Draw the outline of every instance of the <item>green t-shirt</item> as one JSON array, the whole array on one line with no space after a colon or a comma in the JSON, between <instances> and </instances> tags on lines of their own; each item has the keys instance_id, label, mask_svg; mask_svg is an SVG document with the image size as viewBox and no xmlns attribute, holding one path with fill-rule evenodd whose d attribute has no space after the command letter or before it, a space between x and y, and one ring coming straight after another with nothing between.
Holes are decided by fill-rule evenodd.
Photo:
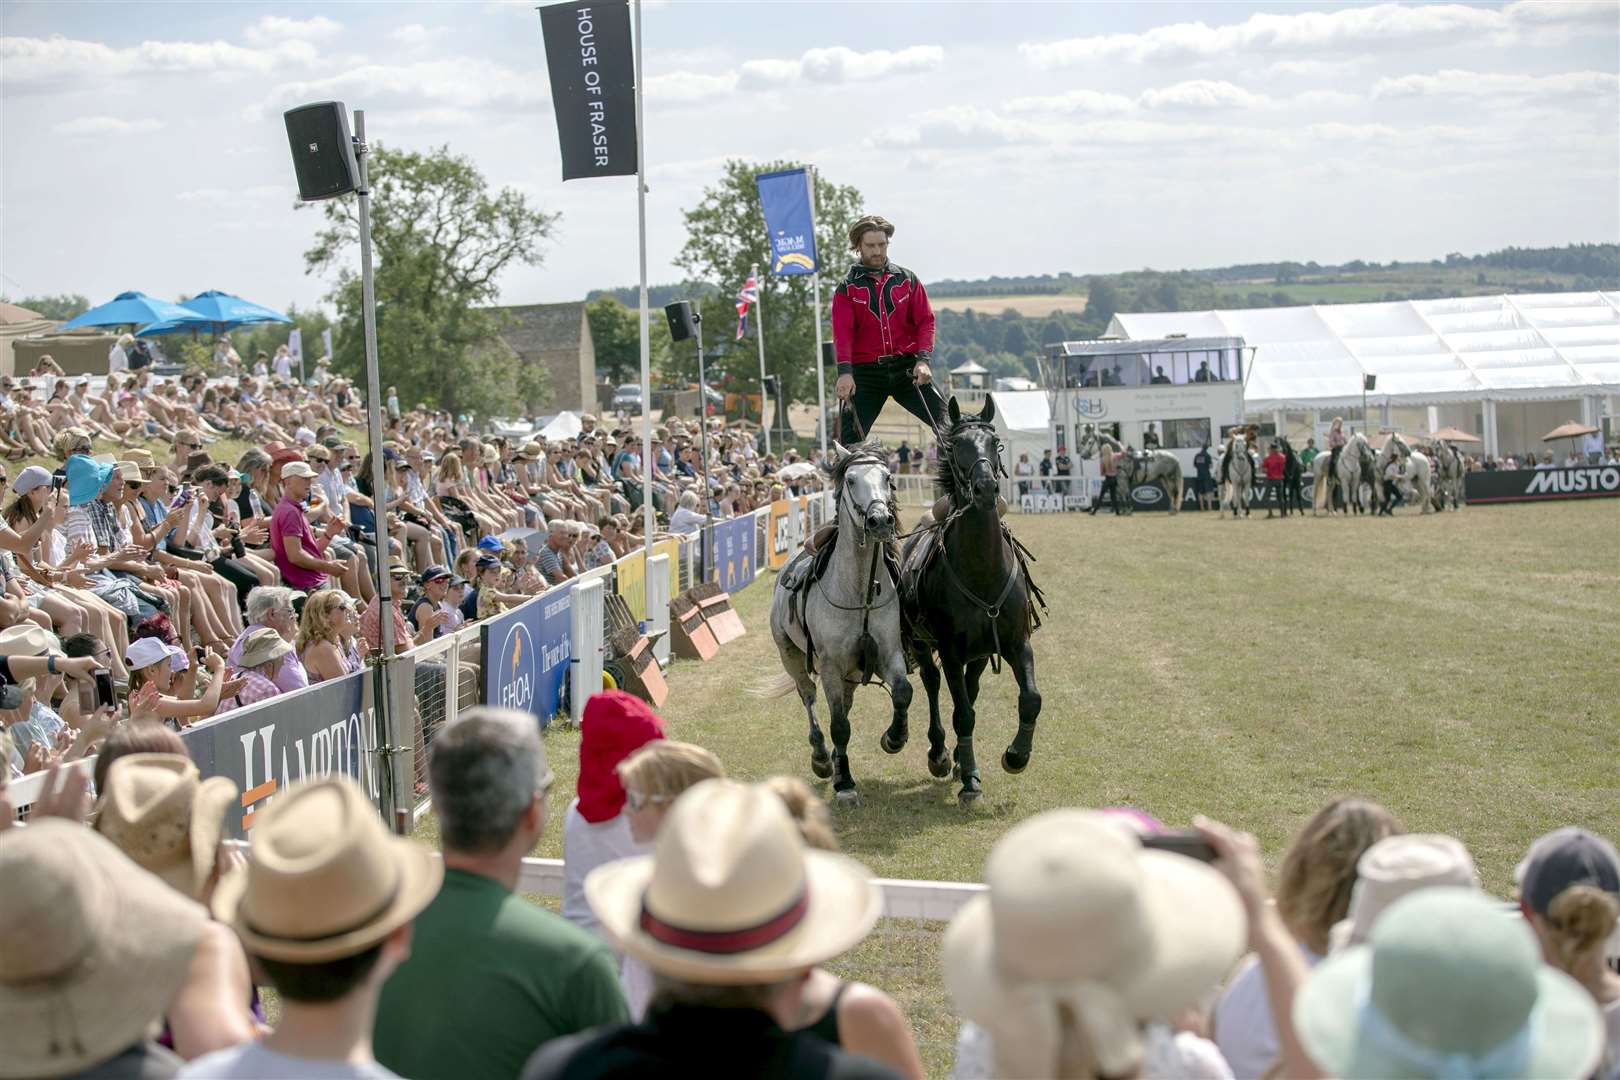
<instances>
[{"instance_id":1,"label":"green t-shirt","mask_svg":"<svg viewBox=\"0 0 1620 1080\"><path fill-rule=\"evenodd\" d=\"M490 878L455 869L447 870L439 895L416 919L411 956L387 981L380 996L374 1033L374 1053L379 1062L400 1075L425 1080L517 1077L531 1054L546 1041L601 1025L627 1022L628 1012L618 978L618 959L601 940L521 898Z\"/></svg>"},{"instance_id":2,"label":"green t-shirt","mask_svg":"<svg viewBox=\"0 0 1620 1080\"><path fill-rule=\"evenodd\" d=\"M1314 459L1318 454L1318 449L1315 447L1308 447L1299 453L1299 457L1303 465L1309 466Z\"/></svg>"}]
</instances>

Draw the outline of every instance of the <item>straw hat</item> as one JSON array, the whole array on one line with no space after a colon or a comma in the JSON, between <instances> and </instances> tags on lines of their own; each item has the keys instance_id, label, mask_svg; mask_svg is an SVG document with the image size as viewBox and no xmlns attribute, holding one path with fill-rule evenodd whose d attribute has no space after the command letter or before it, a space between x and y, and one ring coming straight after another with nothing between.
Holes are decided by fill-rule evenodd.
<instances>
[{"instance_id":1,"label":"straw hat","mask_svg":"<svg viewBox=\"0 0 1620 1080\"><path fill-rule=\"evenodd\" d=\"M780 981L846 952L869 933L881 911L881 896L868 869L846 856L804 849L797 829L782 802L769 788L727 780L706 780L690 788L670 809L658 833L655 854L616 861L593 870L585 881L586 899L616 945L655 972L683 981L723 985L753 985Z\"/></svg>"},{"instance_id":2,"label":"straw hat","mask_svg":"<svg viewBox=\"0 0 1620 1080\"><path fill-rule=\"evenodd\" d=\"M154 458L150 450L141 447L125 449L124 454L124 459L135 463L144 469L155 465Z\"/></svg>"},{"instance_id":3,"label":"straw hat","mask_svg":"<svg viewBox=\"0 0 1620 1080\"><path fill-rule=\"evenodd\" d=\"M1347 917L1332 927L1329 936L1329 953L1366 941L1376 919L1395 901L1422 888L1436 886L1480 888L1474 862L1465 846L1453 837L1436 834L1400 834L1380 840L1365 851L1357 862L1357 877L1351 897Z\"/></svg>"},{"instance_id":4,"label":"straw hat","mask_svg":"<svg viewBox=\"0 0 1620 1080\"><path fill-rule=\"evenodd\" d=\"M21 656L39 656L62 651L61 642L57 635L30 622L24 622L0 630L0 657Z\"/></svg>"},{"instance_id":5,"label":"straw hat","mask_svg":"<svg viewBox=\"0 0 1620 1080\"><path fill-rule=\"evenodd\" d=\"M991 1032L1002 1068L1037 1075L1052 1068L1058 1054L1058 1008L1067 1007L1084 1027L1102 1075L1126 1072L1141 1061L1140 1020L1167 1018L1217 987L1245 948L1246 922L1238 895L1222 875L1202 862L1171 852L1145 850L1129 828L1095 811L1064 809L1039 814L1010 830L993 848L986 864L987 893L970 901L952 920L943 943L944 981L961 1014Z\"/></svg>"},{"instance_id":6,"label":"straw hat","mask_svg":"<svg viewBox=\"0 0 1620 1080\"><path fill-rule=\"evenodd\" d=\"M269 627L262 627L248 634L244 640L240 655L239 666L243 669L250 669L284 656L293 650L293 644L287 641L275 630Z\"/></svg>"},{"instance_id":7,"label":"straw hat","mask_svg":"<svg viewBox=\"0 0 1620 1080\"><path fill-rule=\"evenodd\" d=\"M391 835L356 783L344 775L290 786L254 822L252 859L219 881L212 905L214 916L234 929L250 954L293 963L314 964L355 955L383 941L390 933L412 920L437 895L444 868L427 848L414 841Z\"/></svg>"},{"instance_id":8,"label":"straw hat","mask_svg":"<svg viewBox=\"0 0 1620 1080\"><path fill-rule=\"evenodd\" d=\"M1436 886L1399 899L1373 927L1367 944L1354 946L1319 963L1296 997L1293 1016L1300 1041L1317 1065L1342 1080L1424 1078L1436 1076L1585 1077L1597 1063L1603 1050L1603 1022L1596 1005L1582 985L1542 961L1540 946L1526 922L1475 890Z\"/></svg>"},{"instance_id":9,"label":"straw hat","mask_svg":"<svg viewBox=\"0 0 1620 1080\"><path fill-rule=\"evenodd\" d=\"M78 1073L107 1060L144 1038L185 980L207 919L205 910L140 868L105 838L77 823L47 817L0 836L0 880L6 883L5 917L0 920L0 1031L4 1031L4 1053L0 1053L0 1077L60 1076Z\"/></svg>"},{"instance_id":10,"label":"straw hat","mask_svg":"<svg viewBox=\"0 0 1620 1080\"><path fill-rule=\"evenodd\" d=\"M129 755L114 762L108 773L95 827L138 864L189 898L199 898L212 871L227 809L236 801L241 791L235 781L220 775L201 780L197 767L183 754L142 753Z\"/></svg>"}]
</instances>

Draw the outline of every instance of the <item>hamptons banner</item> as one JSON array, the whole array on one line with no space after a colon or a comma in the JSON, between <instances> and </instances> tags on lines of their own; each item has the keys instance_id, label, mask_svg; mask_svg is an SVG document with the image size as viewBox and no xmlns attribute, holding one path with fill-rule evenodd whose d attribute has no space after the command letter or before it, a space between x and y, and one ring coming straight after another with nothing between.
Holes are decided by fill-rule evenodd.
<instances>
[{"instance_id":1,"label":"hamptons banner","mask_svg":"<svg viewBox=\"0 0 1620 1080\"><path fill-rule=\"evenodd\" d=\"M376 798L378 787L373 755L375 715L371 702L372 678L368 669L272 698L185 729L180 735L201 776L225 776L235 781L241 789L240 805L226 815L227 832L233 839L245 836L258 809L291 782L341 773L360 781L369 797Z\"/></svg>"},{"instance_id":2,"label":"hamptons banner","mask_svg":"<svg viewBox=\"0 0 1620 1080\"><path fill-rule=\"evenodd\" d=\"M756 180L771 247L770 262L772 274L799 275L816 273L818 265L810 199L809 174L805 168L757 175Z\"/></svg>"},{"instance_id":3,"label":"hamptons banner","mask_svg":"<svg viewBox=\"0 0 1620 1080\"><path fill-rule=\"evenodd\" d=\"M540 8L546 58L558 128L563 179L636 175L637 169L633 55L629 8L625 0L553 4Z\"/></svg>"}]
</instances>

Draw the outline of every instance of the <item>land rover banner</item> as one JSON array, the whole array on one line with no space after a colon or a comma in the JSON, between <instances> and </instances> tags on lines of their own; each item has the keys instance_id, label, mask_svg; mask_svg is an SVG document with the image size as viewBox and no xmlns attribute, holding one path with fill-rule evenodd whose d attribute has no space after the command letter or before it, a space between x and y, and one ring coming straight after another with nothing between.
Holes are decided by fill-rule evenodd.
<instances>
[{"instance_id":1,"label":"land rover banner","mask_svg":"<svg viewBox=\"0 0 1620 1080\"><path fill-rule=\"evenodd\" d=\"M552 96L558 127L563 179L635 175L637 168L633 51L628 4L622 0L554 4L539 8Z\"/></svg>"}]
</instances>

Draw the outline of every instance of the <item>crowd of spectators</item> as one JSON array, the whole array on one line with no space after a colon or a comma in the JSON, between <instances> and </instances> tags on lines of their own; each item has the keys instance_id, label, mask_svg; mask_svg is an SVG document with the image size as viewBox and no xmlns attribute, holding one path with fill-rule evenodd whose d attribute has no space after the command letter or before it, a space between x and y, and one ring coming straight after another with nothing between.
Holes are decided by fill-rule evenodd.
<instances>
[{"instance_id":1,"label":"crowd of spectators","mask_svg":"<svg viewBox=\"0 0 1620 1080\"><path fill-rule=\"evenodd\" d=\"M214 357L225 378L156 376L138 342L120 340L105 382L66 377L48 356L25 378L0 377L0 485L6 489L0 533L0 628L37 627L51 648L94 649L113 684L117 718L157 719L178 730L211 716L358 670L383 649L383 626L392 625L394 648L405 649L521 603L544 589L623 557L645 544L644 499L655 511L655 536L680 533L821 487L816 469L780 470L799 458L760 453L754 432L719 420L668 418L655 430L651 461L644 465L639 432L583 416L577 436L556 440L479 437L445 412L402 408L391 387L382 458L384 492L373 490L372 459L348 433L364 421L360 397L322 358L307 383L296 382L285 350L244 363L226 337ZM59 762L84 731L68 685L37 688L24 710L0 710L0 720L16 731L7 769L15 776ZM382 617L373 577L380 562L392 583L392 617ZM249 448L217 461L226 439Z\"/></svg>"},{"instance_id":2,"label":"crowd of spectators","mask_svg":"<svg viewBox=\"0 0 1620 1080\"><path fill-rule=\"evenodd\" d=\"M7 1077L558 1077L687 1076L921 1078L918 1038L900 1005L883 990L828 970L874 929L884 901L869 869L840 853L825 802L797 778L738 783L710 750L666 738L664 722L636 697L610 690L592 697L584 716L576 797L565 808L563 911L555 915L520 894L523 861L547 828L555 777L531 715L497 708L470 709L432 743L429 770L441 858L413 839L391 836L358 785L342 776L293 784L257 815L250 856L222 841L224 816L240 803L233 780L200 777L175 732L151 720L119 727L97 757L94 806L83 774L53 768L27 825L16 824L0 790L0 874L8 898L0 929L0 1017ZM1510 1077L1614 1080L1620 1073L1620 855L1606 838L1572 827L1536 839L1517 866L1513 904L1485 896L1468 849L1453 836L1408 834L1390 810L1362 798L1339 798L1311 815L1283 854L1273 890L1254 837L1210 820L1173 830L1137 808L1048 810L1013 826L993 847L985 866L986 891L967 902L945 930L938 962L957 1018L953 1077ZM12 678L78 678L86 663L55 653L7 658ZM286 644L271 628L251 632L245 652L275 654ZM263 987L280 999L272 1024Z\"/></svg>"}]
</instances>

